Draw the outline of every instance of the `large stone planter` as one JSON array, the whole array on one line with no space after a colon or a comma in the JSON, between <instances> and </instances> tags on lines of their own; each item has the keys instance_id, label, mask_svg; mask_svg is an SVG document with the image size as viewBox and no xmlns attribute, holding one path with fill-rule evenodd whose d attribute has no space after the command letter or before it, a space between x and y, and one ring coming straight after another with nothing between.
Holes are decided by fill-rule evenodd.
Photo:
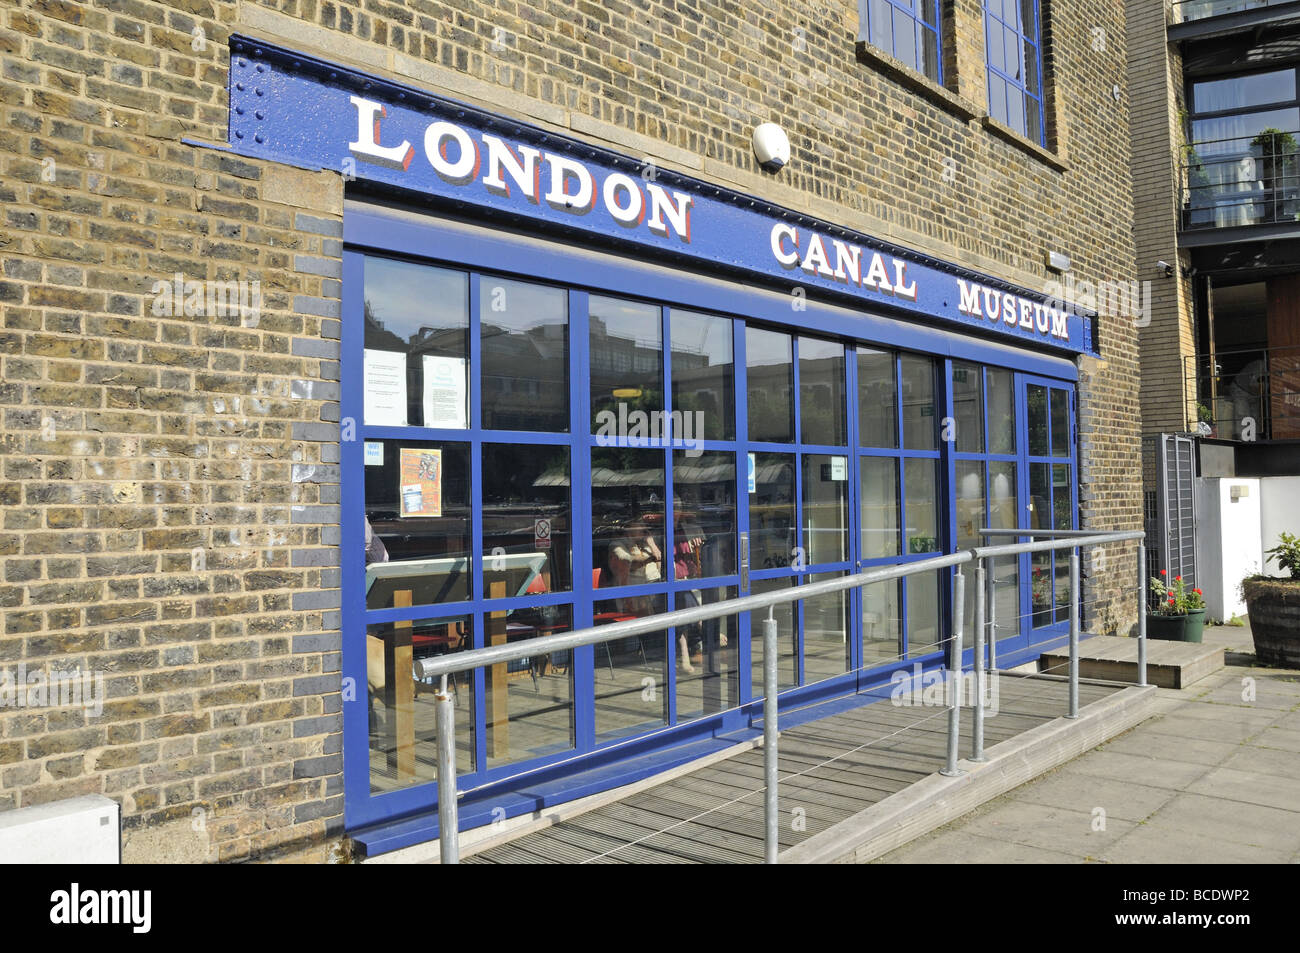
<instances>
[{"instance_id":1,"label":"large stone planter","mask_svg":"<svg viewBox=\"0 0 1300 953\"><path fill-rule=\"evenodd\" d=\"M1300 668L1300 580L1272 579L1251 579L1244 582L1243 587L1257 660L1260 664L1279 667Z\"/></svg>"},{"instance_id":2,"label":"large stone planter","mask_svg":"<svg viewBox=\"0 0 1300 953\"><path fill-rule=\"evenodd\" d=\"M1152 613L1147 614L1147 635L1150 639L1196 643L1201 643L1206 609L1190 610L1186 615L1163 615Z\"/></svg>"}]
</instances>

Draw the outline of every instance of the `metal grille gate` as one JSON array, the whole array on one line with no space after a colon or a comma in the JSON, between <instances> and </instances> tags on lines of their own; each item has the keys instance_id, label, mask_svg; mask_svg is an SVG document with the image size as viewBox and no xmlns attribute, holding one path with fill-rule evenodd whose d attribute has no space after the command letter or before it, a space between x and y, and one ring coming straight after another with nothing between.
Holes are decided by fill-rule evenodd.
<instances>
[{"instance_id":1,"label":"metal grille gate","mask_svg":"<svg viewBox=\"0 0 1300 953\"><path fill-rule=\"evenodd\" d=\"M1194 438L1181 434L1163 434L1151 439L1149 462L1154 465L1148 472L1147 491L1144 495L1146 528L1151 544L1148 549L1150 572L1155 575L1163 568L1170 579L1180 575L1189 588L1197 586L1195 529L1196 521L1195 491L1196 463Z\"/></svg>"}]
</instances>

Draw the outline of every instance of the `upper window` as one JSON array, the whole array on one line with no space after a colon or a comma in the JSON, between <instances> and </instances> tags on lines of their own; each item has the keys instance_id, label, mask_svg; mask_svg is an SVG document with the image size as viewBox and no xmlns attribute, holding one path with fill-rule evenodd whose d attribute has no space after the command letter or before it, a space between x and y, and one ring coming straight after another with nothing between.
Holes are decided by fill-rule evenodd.
<instances>
[{"instance_id":1,"label":"upper window","mask_svg":"<svg viewBox=\"0 0 1300 953\"><path fill-rule=\"evenodd\" d=\"M1038 0L984 0L988 73L989 112L993 118L1038 144L1044 143L1042 80L1041 26Z\"/></svg>"},{"instance_id":2,"label":"upper window","mask_svg":"<svg viewBox=\"0 0 1300 953\"><path fill-rule=\"evenodd\" d=\"M861 6L865 20L860 25L860 39L885 52L938 83L942 82L937 0L869 0Z\"/></svg>"}]
</instances>

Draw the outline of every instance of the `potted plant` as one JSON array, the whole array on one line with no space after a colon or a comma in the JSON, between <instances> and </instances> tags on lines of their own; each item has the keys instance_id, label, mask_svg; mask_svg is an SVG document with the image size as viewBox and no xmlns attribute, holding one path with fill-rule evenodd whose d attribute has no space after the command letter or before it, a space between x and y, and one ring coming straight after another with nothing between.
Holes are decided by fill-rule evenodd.
<instances>
[{"instance_id":1,"label":"potted plant","mask_svg":"<svg viewBox=\"0 0 1300 953\"><path fill-rule=\"evenodd\" d=\"M1259 158L1261 167L1259 177L1266 189L1279 189L1291 185L1294 178L1294 170L1297 142L1291 133L1272 128L1266 128L1253 138L1250 145L1253 153Z\"/></svg>"},{"instance_id":2,"label":"potted plant","mask_svg":"<svg viewBox=\"0 0 1300 953\"><path fill-rule=\"evenodd\" d=\"M1202 639L1205 617L1205 608L1202 591L1198 588L1188 588L1180 575L1175 577L1173 586L1165 585L1166 570L1160 570L1160 578L1152 577L1150 581L1151 594L1156 605L1147 612L1147 636L1154 639L1200 643Z\"/></svg>"},{"instance_id":3,"label":"potted plant","mask_svg":"<svg viewBox=\"0 0 1300 953\"><path fill-rule=\"evenodd\" d=\"M1258 575L1244 580L1242 586L1257 659L1261 664L1300 669L1300 538L1283 531L1278 545L1266 552L1267 561L1276 561L1279 567L1289 573L1289 578L1274 578Z\"/></svg>"}]
</instances>

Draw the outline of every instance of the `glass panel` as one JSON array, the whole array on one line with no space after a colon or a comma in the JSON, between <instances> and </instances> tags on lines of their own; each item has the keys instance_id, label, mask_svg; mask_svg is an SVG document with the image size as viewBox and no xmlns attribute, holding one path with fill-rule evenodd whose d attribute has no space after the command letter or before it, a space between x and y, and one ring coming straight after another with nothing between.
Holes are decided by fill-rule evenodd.
<instances>
[{"instance_id":1,"label":"glass panel","mask_svg":"<svg viewBox=\"0 0 1300 953\"><path fill-rule=\"evenodd\" d=\"M1192 139L1200 158L1235 158L1252 154L1251 140L1265 130L1270 128L1285 131L1300 130L1300 109L1289 108L1237 114L1210 119L1197 119L1192 122Z\"/></svg>"},{"instance_id":2,"label":"glass panel","mask_svg":"<svg viewBox=\"0 0 1300 953\"><path fill-rule=\"evenodd\" d=\"M916 68L917 63L915 29L916 25L913 17L907 12L895 8L894 13L894 46L893 55L909 67Z\"/></svg>"},{"instance_id":3,"label":"glass panel","mask_svg":"<svg viewBox=\"0 0 1300 953\"><path fill-rule=\"evenodd\" d=\"M871 0L869 15L870 36L872 45L887 52L893 51L891 24L892 14L891 4L886 0Z\"/></svg>"},{"instance_id":4,"label":"glass panel","mask_svg":"<svg viewBox=\"0 0 1300 953\"><path fill-rule=\"evenodd\" d=\"M922 70L926 76L937 82L940 77L939 43L937 33L927 28L920 28Z\"/></svg>"},{"instance_id":5,"label":"glass panel","mask_svg":"<svg viewBox=\"0 0 1300 953\"><path fill-rule=\"evenodd\" d=\"M902 626L899 598L900 583L897 579L869 584L863 588L863 658L864 668L870 668L874 665L887 663L902 658L901 630Z\"/></svg>"},{"instance_id":6,"label":"glass panel","mask_svg":"<svg viewBox=\"0 0 1300 953\"><path fill-rule=\"evenodd\" d=\"M598 588L656 583L665 580L666 562L662 549L665 513L664 500L664 456L662 451L613 448L592 450L592 469L593 585Z\"/></svg>"},{"instance_id":7,"label":"glass panel","mask_svg":"<svg viewBox=\"0 0 1300 953\"><path fill-rule=\"evenodd\" d=\"M675 310L670 313L672 404L674 432L688 441L706 439L734 439L734 365L732 341L733 323L730 319Z\"/></svg>"},{"instance_id":8,"label":"glass panel","mask_svg":"<svg viewBox=\"0 0 1300 953\"><path fill-rule=\"evenodd\" d=\"M1051 391L1051 443L1053 456L1065 456L1069 454L1069 396L1067 391L1054 388Z\"/></svg>"},{"instance_id":9,"label":"glass panel","mask_svg":"<svg viewBox=\"0 0 1300 953\"><path fill-rule=\"evenodd\" d=\"M420 426L462 429L468 427L468 277L465 273L367 255L364 265L364 423L376 426ZM434 413L425 420L426 404ZM430 401L424 400L427 385Z\"/></svg>"},{"instance_id":10,"label":"glass panel","mask_svg":"<svg viewBox=\"0 0 1300 953\"><path fill-rule=\"evenodd\" d=\"M374 539L366 545L366 603L368 609L462 601L471 598L468 558L470 551L470 479L469 450L466 444L396 440L366 441L369 446L379 445L382 463L365 467L365 517Z\"/></svg>"},{"instance_id":11,"label":"glass panel","mask_svg":"<svg viewBox=\"0 0 1300 953\"><path fill-rule=\"evenodd\" d=\"M676 679L677 718L680 722L729 709L739 704L738 648L739 644L738 616L721 618L676 628L676 653L678 668ZM713 604L736 597L739 591L734 587L717 587L690 590L675 594L675 608L680 610Z\"/></svg>"},{"instance_id":12,"label":"glass panel","mask_svg":"<svg viewBox=\"0 0 1300 953\"><path fill-rule=\"evenodd\" d=\"M1052 555L1048 553L1031 554L1032 578L1031 590L1032 612L1032 623L1035 628L1050 624L1052 620L1053 597L1052 592ZM1032 509L1029 522L1030 528L1050 528L1052 517L1051 510L1050 463L1030 463L1029 485Z\"/></svg>"},{"instance_id":13,"label":"glass panel","mask_svg":"<svg viewBox=\"0 0 1300 953\"><path fill-rule=\"evenodd\" d=\"M1016 418L1014 396L1014 376L1013 372L988 367L986 371L986 383L988 398L988 453L1010 454L1015 452Z\"/></svg>"},{"instance_id":14,"label":"glass panel","mask_svg":"<svg viewBox=\"0 0 1300 953\"><path fill-rule=\"evenodd\" d=\"M804 444L843 445L846 441L845 361L843 345L837 342L801 337L799 341L801 440Z\"/></svg>"},{"instance_id":15,"label":"glass panel","mask_svg":"<svg viewBox=\"0 0 1300 953\"><path fill-rule=\"evenodd\" d=\"M994 617L999 638L1018 635L1019 593L1019 558L1012 556L993 559L991 570L994 578ZM1016 464L1011 462L989 462L989 524L991 528L1010 529L1018 527ZM1011 537L1003 537L990 541L1008 543L1016 541Z\"/></svg>"},{"instance_id":16,"label":"glass panel","mask_svg":"<svg viewBox=\"0 0 1300 953\"><path fill-rule=\"evenodd\" d=\"M938 570L908 576L904 581L907 593L907 634L908 658L938 651L940 638L939 626L940 606Z\"/></svg>"},{"instance_id":17,"label":"glass panel","mask_svg":"<svg viewBox=\"0 0 1300 953\"><path fill-rule=\"evenodd\" d=\"M980 461L958 460L955 464L955 475L957 487L956 512L957 549L968 549L980 545L983 541L978 532L983 526L985 517L984 464ZM973 642L975 583L976 579L974 566L967 566L962 569L966 577L963 600L964 606L964 630L969 641Z\"/></svg>"},{"instance_id":18,"label":"glass panel","mask_svg":"<svg viewBox=\"0 0 1300 953\"><path fill-rule=\"evenodd\" d=\"M572 590L569 447L534 445L521 453L517 445L484 444L483 449L483 581L485 598L498 598Z\"/></svg>"},{"instance_id":19,"label":"glass panel","mask_svg":"<svg viewBox=\"0 0 1300 953\"><path fill-rule=\"evenodd\" d=\"M807 598L803 603L804 657L804 685L811 684L846 672L850 669L849 612L849 594L845 591ZM845 574L839 573L812 574L807 578L810 583L840 578Z\"/></svg>"},{"instance_id":20,"label":"glass panel","mask_svg":"<svg viewBox=\"0 0 1300 953\"><path fill-rule=\"evenodd\" d=\"M793 603L784 603L774 606L774 616L777 622L778 666L778 689L783 690L797 685L797 650L798 640L794 622ZM763 622L768 616L768 609L749 612L751 639L751 697L757 699L765 697L763 664L764 654ZM791 577L754 581L749 594L754 595L790 588L796 581Z\"/></svg>"},{"instance_id":21,"label":"glass panel","mask_svg":"<svg viewBox=\"0 0 1300 953\"><path fill-rule=\"evenodd\" d=\"M482 353L482 426L487 429L564 432L569 429L568 389L568 315L567 292L559 288L483 276L480 283L480 330Z\"/></svg>"},{"instance_id":22,"label":"glass panel","mask_svg":"<svg viewBox=\"0 0 1300 953\"><path fill-rule=\"evenodd\" d=\"M1053 529L1073 529L1073 507L1071 481L1071 467L1065 464L1052 464L1053 492ZM1070 585L1068 552L1061 552L1056 555L1056 620L1060 622L1069 620Z\"/></svg>"},{"instance_id":23,"label":"glass panel","mask_svg":"<svg viewBox=\"0 0 1300 953\"><path fill-rule=\"evenodd\" d=\"M848 458L844 456L810 454L803 457L803 534L807 565L841 562L849 559L848 508Z\"/></svg>"},{"instance_id":24,"label":"glass panel","mask_svg":"<svg viewBox=\"0 0 1300 953\"><path fill-rule=\"evenodd\" d=\"M662 336L660 307L653 305L594 295L589 298L590 382L593 432L609 434L616 421L619 431L626 427L629 432L616 435L630 437L642 436L634 431L640 415L632 416L637 411L647 414L662 412ZM645 437L659 437L644 423Z\"/></svg>"},{"instance_id":25,"label":"glass panel","mask_svg":"<svg viewBox=\"0 0 1300 953\"><path fill-rule=\"evenodd\" d=\"M737 527L735 469L735 455L728 452L706 452L695 458L685 451L676 451L673 456L674 516L674 575L676 579L716 577L736 573L736 543Z\"/></svg>"},{"instance_id":26,"label":"glass panel","mask_svg":"<svg viewBox=\"0 0 1300 953\"><path fill-rule=\"evenodd\" d=\"M929 358L912 355L903 355L900 360L901 378L901 395L903 426L903 444L906 449L937 450L937 419L935 409L935 397L934 362Z\"/></svg>"},{"instance_id":27,"label":"glass panel","mask_svg":"<svg viewBox=\"0 0 1300 953\"><path fill-rule=\"evenodd\" d=\"M748 432L750 440L769 442L794 442L793 412L793 353L791 336L754 327L746 327L746 349L748 412Z\"/></svg>"},{"instance_id":28,"label":"glass panel","mask_svg":"<svg viewBox=\"0 0 1300 953\"><path fill-rule=\"evenodd\" d=\"M571 652L565 651L534 656L489 667L485 670L486 700L486 747L488 767L530 758L546 756L571 749L574 745L574 717ZM487 613L485 619L485 645L494 646L572 630L572 608L568 606L545 606Z\"/></svg>"},{"instance_id":29,"label":"glass panel","mask_svg":"<svg viewBox=\"0 0 1300 953\"><path fill-rule=\"evenodd\" d=\"M668 722L667 631L636 635L593 646L595 729L598 743L659 728ZM594 607L594 625L601 625L643 617L666 611L666 595L661 593L651 596L628 597L595 602Z\"/></svg>"},{"instance_id":30,"label":"glass panel","mask_svg":"<svg viewBox=\"0 0 1300 953\"><path fill-rule=\"evenodd\" d=\"M894 354L887 352L858 348L857 359L860 442L862 446L893 449L898 447L897 390Z\"/></svg>"},{"instance_id":31,"label":"glass panel","mask_svg":"<svg viewBox=\"0 0 1300 953\"><path fill-rule=\"evenodd\" d=\"M1027 399L1028 451L1031 456L1047 456L1049 451L1048 446L1048 387L1036 384L1028 384L1026 388Z\"/></svg>"},{"instance_id":32,"label":"glass panel","mask_svg":"<svg viewBox=\"0 0 1300 953\"><path fill-rule=\"evenodd\" d=\"M904 483L906 507L904 536L907 554L939 552L937 461L930 459L905 459L904 464Z\"/></svg>"},{"instance_id":33,"label":"glass panel","mask_svg":"<svg viewBox=\"0 0 1300 953\"><path fill-rule=\"evenodd\" d=\"M1238 110L1275 103L1295 100L1297 95L1296 76L1294 68L1209 81L1197 82L1192 85L1193 109L1198 113Z\"/></svg>"},{"instance_id":34,"label":"glass panel","mask_svg":"<svg viewBox=\"0 0 1300 953\"><path fill-rule=\"evenodd\" d=\"M381 793L436 780L437 739L433 684L417 678L419 660L472 648L472 620L468 615L384 623L367 626L366 643L370 752L370 792ZM456 709L457 773L471 773L475 770L473 678L462 672L449 679Z\"/></svg>"},{"instance_id":35,"label":"glass panel","mask_svg":"<svg viewBox=\"0 0 1300 953\"><path fill-rule=\"evenodd\" d=\"M989 84L989 93L990 111L992 118L1006 125L1010 125L1006 100L1007 82L1000 77L990 73L988 78Z\"/></svg>"},{"instance_id":36,"label":"glass panel","mask_svg":"<svg viewBox=\"0 0 1300 953\"><path fill-rule=\"evenodd\" d=\"M1020 0L1020 17L1017 25L1021 32L1032 38L1037 36L1036 0Z\"/></svg>"},{"instance_id":37,"label":"glass panel","mask_svg":"<svg viewBox=\"0 0 1300 953\"><path fill-rule=\"evenodd\" d=\"M749 527L751 538L751 566L754 570L789 566L792 560L796 537L794 496L795 492L794 456L790 454L756 453L756 492L749 495Z\"/></svg>"},{"instance_id":38,"label":"glass panel","mask_svg":"<svg viewBox=\"0 0 1300 953\"><path fill-rule=\"evenodd\" d=\"M986 29L987 45L987 62L993 68L1005 72L1005 66L1003 44L1003 31L996 21L988 20ZM994 96L990 98L996 99L998 97Z\"/></svg>"},{"instance_id":39,"label":"glass panel","mask_svg":"<svg viewBox=\"0 0 1300 953\"><path fill-rule=\"evenodd\" d=\"M980 453L984 451L984 424L981 370L977 365L954 362L952 366L952 390L955 424L955 449L960 452Z\"/></svg>"},{"instance_id":40,"label":"glass panel","mask_svg":"<svg viewBox=\"0 0 1300 953\"><path fill-rule=\"evenodd\" d=\"M897 556L899 552L899 513L897 461L892 457L860 457L861 557L865 560Z\"/></svg>"}]
</instances>

